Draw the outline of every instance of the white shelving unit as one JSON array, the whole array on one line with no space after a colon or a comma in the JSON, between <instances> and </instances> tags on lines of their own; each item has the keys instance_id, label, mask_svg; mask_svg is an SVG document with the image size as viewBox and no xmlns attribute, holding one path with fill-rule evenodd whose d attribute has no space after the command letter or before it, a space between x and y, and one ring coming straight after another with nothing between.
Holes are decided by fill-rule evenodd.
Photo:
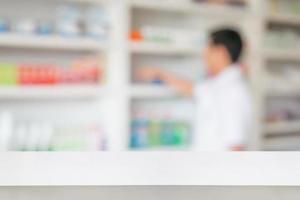
<instances>
[{"instance_id":1,"label":"white shelving unit","mask_svg":"<svg viewBox=\"0 0 300 200\"><path fill-rule=\"evenodd\" d=\"M261 105L259 112L261 112L261 117L259 123L261 124L259 132L260 138L260 150L299 150L300 147L298 134L300 133L299 124L300 124L298 120L269 123L265 120L267 109L267 100L270 98L290 98L299 97L300 93L300 87L295 84L295 86L276 88L269 85L268 89L261 89L260 97ZM264 1L261 5L262 9L261 19L262 21L261 34L262 32L261 43L263 44L263 38L266 37L266 34L270 25L276 25L276 27L299 29L300 27L300 15L292 14L271 12L268 6L269 1ZM281 63L297 63L300 65L299 49L279 48L266 49L262 44L260 48L262 50L261 65L261 69L259 72L260 76L264 79L269 67L270 62ZM262 80L258 80L259 84L265 87L266 82Z\"/></svg>"},{"instance_id":2,"label":"white shelving unit","mask_svg":"<svg viewBox=\"0 0 300 200\"><path fill-rule=\"evenodd\" d=\"M109 128L114 126L116 116L110 115L111 105L109 101L111 93L109 89L112 82L105 80L93 85L86 84L46 85L18 86L0 86L0 106L2 111L12 112L15 119L28 121L43 120L47 122L52 123L54 112L56 112L56 122L62 121L68 123L67 117L78 119L78 122L91 120L97 122L107 125L105 129L108 139L112 130ZM105 67L105 75L107 70L111 65L108 58L111 54L111 42L93 39L85 36L70 38L55 36L43 36L23 35L15 33L0 33L0 49L4 52L1 54L3 61L16 62L26 60L38 60L42 63L53 62L68 62L72 59L91 55L102 60ZM9 9L25 4L25 7L31 7L32 10L22 9L20 13L8 13L6 17L10 20L10 17L15 20L21 17L34 19L38 17L42 19L53 20L54 16L49 17L48 12L51 12L60 5L72 3L81 9L85 9L89 6L93 6L100 5L106 8L110 14L111 8L111 1L103 0L67 0L35 2L33 1L28 3L16 0L11 2L7 1L3 3L3 7ZM107 146L109 150L119 149L111 144L116 143L113 138L108 141ZM107 122L98 121L104 118L103 116L107 116L110 120ZM41 119L36 119L33 113L40 113ZM41 9L45 9L44 14ZM110 77L110 74L106 76Z\"/></svg>"},{"instance_id":3,"label":"white shelving unit","mask_svg":"<svg viewBox=\"0 0 300 200\"><path fill-rule=\"evenodd\" d=\"M240 8L236 7L211 5L203 3L195 4L187 0L162 2L158 0L63 0L60 2L72 2L81 5L88 5L99 4L107 7L111 15L111 39L108 43L84 38L65 39L58 37L34 37L14 35L0 35L0 48L27 51L59 52L60 54L81 53L88 53L105 56L107 63L105 86L94 87L86 86L73 87L69 86L57 86L49 88L42 87L26 88L0 88L0 101L10 99L19 100L26 99L41 100L58 98L64 100L88 99L101 102L106 109L105 116L107 120L110 150L119 151L128 150L131 119L131 107L136 99L140 100L163 99L177 99L181 96L171 88L163 86L148 86L132 83L130 73L133 67L133 59L143 60L158 56L164 60L178 58L193 58L201 59L202 49L191 46L178 46L170 44L158 44L142 42L129 42L128 34L134 26L133 19L134 15L142 15L137 24L140 26L145 18L144 13L154 12L153 19L148 17L145 23L170 27L174 26L178 27L183 22L171 18L177 16L189 23L184 28L191 27L195 29L204 27L206 29L221 25L237 26L241 28L249 40L251 48L248 59L250 64L253 68L250 79L254 86L255 99L257 115L254 134L256 138L252 145L251 150L263 149L265 125L262 119L264 115L264 101L267 93L274 95L295 94L295 91L265 91L261 88L264 77L264 63L271 60L300 62L298 54L292 49L288 51L278 50L266 50L261 45L266 23L268 22L298 26L299 22L298 17L287 15L275 15L267 13L264 9L264 1L257 0L249 1L249 8ZM157 16L161 13L167 20L158 21Z\"/></svg>"}]
</instances>

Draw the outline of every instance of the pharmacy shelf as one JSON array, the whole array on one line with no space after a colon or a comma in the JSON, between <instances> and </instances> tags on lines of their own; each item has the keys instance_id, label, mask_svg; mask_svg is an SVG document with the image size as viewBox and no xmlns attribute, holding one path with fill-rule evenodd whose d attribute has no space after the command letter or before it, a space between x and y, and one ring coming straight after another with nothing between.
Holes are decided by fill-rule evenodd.
<instances>
[{"instance_id":1,"label":"pharmacy shelf","mask_svg":"<svg viewBox=\"0 0 300 200\"><path fill-rule=\"evenodd\" d=\"M266 20L271 23L280 24L295 26L300 26L300 15L290 14L285 14L277 13L275 14L269 14L266 16Z\"/></svg>"},{"instance_id":2,"label":"pharmacy shelf","mask_svg":"<svg viewBox=\"0 0 300 200\"><path fill-rule=\"evenodd\" d=\"M199 48L191 46L182 46L171 44L162 44L146 42L131 42L130 45L131 53L138 54L144 54L163 55L183 55L190 56L188 55L195 56L200 56L202 51L201 48Z\"/></svg>"},{"instance_id":3,"label":"pharmacy shelf","mask_svg":"<svg viewBox=\"0 0 300 200\"><path fill-rule=\"evenodd\" d=\"M271 138L266 138L264 143L264 150L269 151L299 151L300 149L300 136L298 135L294 136L279 137Z\"/></svg>"},{"instance_id":4,"label":"pharmacy shelf","mask_svg":"<svg viewBox=\"0 0 300 200\"><path fill-rule=\"evenodd\" d=\"M160 11L169 12L191 13L199 14L209 16L211 17L214 16L225 18L231 18L235 19L240 18L246 16L248 12L249 12L247 8L240 8L224 5L216 5L204 3L194 3L191 1L172 1L150 0L152 1L146 0L130 0L131 4L133 8L138 9L156 10Z\"/></svg>"},{"instance_id":5,"label":"pharmacy shelf","mask_svg":"<svg viewBox=\"0 0 300 200\"><path fill-rule=\"evenodd\" d=\"M137 85L133 85L131 89L131 97L134 98L169 98L180 97L180 94L174 89L166 86L154 85L141 85L135 84Z\"/></svg>"},{"instance_id":6,"label":"pharmacy shelf","mask_svg":"<svg viewBox=\"0 0 300 200\"><path fill-rule=\"evenodd\" d=\"M269 49L264 51L264 57L266 60L277 61L287 61L296 62L300 62L300 57L297 49L292 50L294 49L272 50Z\"/></svg>"},{"instance_id":7,"label":"pharmacy shelf","mask_svg":"<svg viewBox=\"0 0 300 200\"><path fill-rule=\"evenodd\" d=\"M107 49L107 44L99 41L87 38L65 38L57 36L27 36L15 34L2 34L0 37L0 47L19 48L26 48L51 50L60 50L83 51L98 51Z\"/></svg>"},{"instance_id":8,"label":"pharmacy shelf","mask_svg":"<svg viewBox=\"0 0 300 200\"><path fill-rule=\"evenodd\" d=\"M264 150L300 150L300 139L299 135L300 131L299 121L284 121L286 122L268 123L258 122L263 124L260 126L264 128L260 131L262 148ZM262 116L265 115L267 99L271 97L274 98L287 98L300 96L300 89L299 84L285 81L283 76L281 80L279 77L278 81L273 80L268 83L268 88L265 89L262 95L262 105L257 107L261 110L256 111ZM265 37L271 25L279 26L285 29L290 29L291 27L298 28L300 27L300 15L294 14L273 12L266 9L261 22L262 29L261 36L261 41ZM299 48L287 47L269 47L269 48L262 46L262 63L264 63L262 67L270 67L268 61L276 62L289 63L300 63ZM270 2L270 0L266 1L260 1L262 7L266 8ZM265 70L261 70L257 77L261 76L264 77Z\"/></svg>"},{"instance_id":9,"label":"pharmacy shelf","mask_svg":"<svg viewBox=\"0 0 300 200\"><path fill-rule=\"evenodd\" d=\"M269 89L265 91L266 97L291 97L300 96L300 87L291 87L287 88L275 88Z\"/></svg>"},{"instance_id":10,"label":"pharmacy shelf","mask_svg":"<svg viewBox=\"0 0 300 200\"><path fill-rule=\"evenodd\" d=\"M273 123L267 123L265 132L266 130L267 135L271 136L274 135L274 136L287 134L290 133L300 133L300 121L298 120L296 121L288 121Z\"/></svg>"},{"instance_id":11,"label":"pharmacy shelf","mask_svg":"<svg viewBox=\"0 0 300 200\"><path fill-rule=\"evenodd\" d=\"M0 99L4 100L9 99L19 100L30 99L60 99L65 98L74 99L78 99L95 98L102 95L104 92L104 88L103 88L99 86L77 85L71 86L65 85L67 86L39 86L7 87L0 87Z\"/></svg>"},{"instance_id":12,"label":"pharmacy shelf","mask_svg":"<svg viewBox=\"0 0 300 200\"><path fill-rule=\"evenodd\" d=\"M156 152L147 152L143 153L129 152L122 152L118 153L0 153L0 186L131 186L148 186L152 185L161 186L171 185L172 186L188 186L192 185L196 186L300 186L300 172L299 168L300 162L300 153L257 153L253 152L243 153L216 153Z\"/></svg>"}]
</instances>

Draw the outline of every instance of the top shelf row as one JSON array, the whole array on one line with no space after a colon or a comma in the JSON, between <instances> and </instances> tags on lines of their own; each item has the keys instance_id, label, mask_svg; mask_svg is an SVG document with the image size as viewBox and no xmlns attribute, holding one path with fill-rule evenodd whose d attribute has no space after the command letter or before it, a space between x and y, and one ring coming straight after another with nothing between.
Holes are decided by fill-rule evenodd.
<instances>
[{"instance_id":1,"label":"top shelf row","mask_svg":"<svg viewBox=\"0 0 300 200\"><path fill-rule=\"evenodd\" d=\"M205 3L196 3L191 0L174 0L170 1L152 0L127 0L128 4L133 8L140 9L158 10L170 12L193 13L198 13L203 15L229 17L244 16L248 13L244 10L249 11L248 7L243 8L236 6L227 6L215 4ZM69 2L84 3L99 3L104 4L109 3L114 1L112 0L68 0Z\"/></svg>"},{"instance_id":2,"label":"top shelf row","mask_svg":"<svg viewBox=\"0 0 300 200\"><path fill-rule=\"evenodd\" d=\"M247 12L244 11L249 11L249 9L245 7L245 8L230 6L219 5L215 4L203 3L195 3L191 1L175 1L170 4L170 1L160 2L162 1L154 0L150 1L140 0L131 0L130 3L133 8L146 9L159 10L173 12L190 13L194 13L212 16L232 17L241 16L246 16Z\"/></svg>"},{"instance_id":3,"label":"top shelf row","mask_svg":"<svg viewBox=\"0 0 300 200\"><path fill-rule=\"evenodd\" d=\"M251 12L249 6L242 7L232 6L227 6L215 4L203 3L195 3L188 0L176 1L174 0L170 5L170 1L163 2L159 0L128 0L128 1L132 8L139 9L155 10L160 11L169 12L192 13L196 13L209 16L220 16L224 18L229 17L229 18L234 17L241 17L245 16ZM293 14L281 14L277 13L275 14L269 14L265 17L268 21L276 23L281 23L291 25L300 26L300 16ZM85 3L97 3L106 4L114 1L110 0L66 0L70 2Z\"/></svg>"}]
</instances>

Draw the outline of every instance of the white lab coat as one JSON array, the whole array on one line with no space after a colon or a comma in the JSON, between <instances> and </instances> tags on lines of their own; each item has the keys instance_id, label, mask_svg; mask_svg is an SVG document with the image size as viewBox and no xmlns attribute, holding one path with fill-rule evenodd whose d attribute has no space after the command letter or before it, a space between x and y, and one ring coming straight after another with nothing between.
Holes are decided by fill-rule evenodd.
<instances>
[{"instance_id":1,"label":"white lab coat","mask_svg":"<svg viewBox=\"0 0 300 200\"><path fill-rule=\"evenodd\" d=\"M194 150L199 151L229 151L233 146L240 145L245 145L250 128L252 119L252 103L250 93L240 67L236 65L233 65L216 77L209 79L203 83L197 84L194 90L195 99L196 99L197 112L194 143Z\"/></svg>"}]
</instances>

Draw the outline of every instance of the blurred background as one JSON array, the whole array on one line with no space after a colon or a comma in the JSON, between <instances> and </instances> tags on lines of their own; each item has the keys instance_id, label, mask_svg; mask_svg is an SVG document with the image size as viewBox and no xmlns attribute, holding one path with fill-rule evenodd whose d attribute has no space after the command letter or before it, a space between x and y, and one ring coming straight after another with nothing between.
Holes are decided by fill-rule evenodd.
<instances>
[{"instance_id":1,"label":"blurred background","mask_svg":"<svg viewBox=\"0 0 300 200\"><path fill-rule=\"evenodd\" d=\"M205 76L204 64L201 54L207 43L207 36L211 30L224 27L234 27L243 34L247 44L247 49L243 59L243 64L255 104L253 110L255 114L247 143L247 150L300 150L300 52L300 0L26 0L0 0L0 151L124 151L128 150L145 151L153 150L172 151L189 151L194 139L195 109L193 98L183 97L159 80L143 82L136 75L136 70L146 66L155 66L193 81L202 82Z\"/></svg>"}]
</instances>

